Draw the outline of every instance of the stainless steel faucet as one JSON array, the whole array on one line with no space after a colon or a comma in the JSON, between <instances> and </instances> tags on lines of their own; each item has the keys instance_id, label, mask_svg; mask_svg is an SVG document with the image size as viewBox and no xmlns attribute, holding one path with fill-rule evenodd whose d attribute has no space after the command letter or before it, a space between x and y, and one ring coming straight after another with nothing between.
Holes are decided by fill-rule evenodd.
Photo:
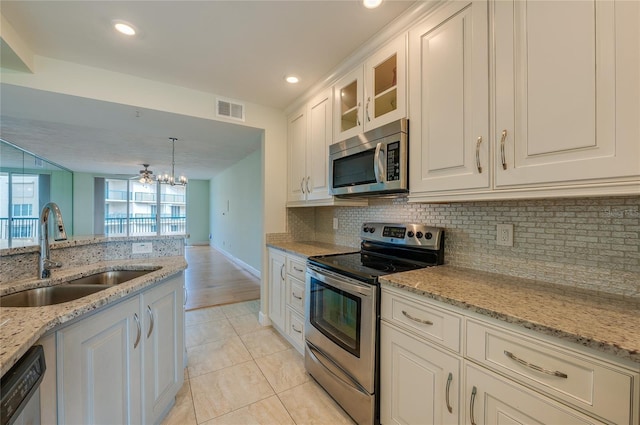
<instances>
[{"instance_id":1,"label":"stainless steel faucet","mask_svg":"<svg viewBox=\"0 0 640 425\"><path fill-rule=\"evenodd\" d=\"M46 278L50 277L50 270L53 268L58 268L62 266L62 263L53 261L50 258L49 233L48 223L49 221L49 212L53 213L55 221L55 225L53 233L55 241L61 241L67 239L61 212L57 204L50 202L43 207L40 218L40 237L39 235L40 245L39 272L39 278Z\"/></svg>"}]
</instances>

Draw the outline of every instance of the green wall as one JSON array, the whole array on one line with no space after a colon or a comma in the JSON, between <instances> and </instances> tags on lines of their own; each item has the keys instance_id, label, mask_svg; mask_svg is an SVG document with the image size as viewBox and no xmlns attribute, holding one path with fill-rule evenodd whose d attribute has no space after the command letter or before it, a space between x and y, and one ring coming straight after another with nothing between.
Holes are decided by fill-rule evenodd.
<instances>
[{"instance_id":1,"label":"green wall","mask_svg":"<svg viewBox=\"0 0 640 425\"><path fill-rule=\"evenodd\" d=\"M262 240L263 230L262 175L262 153L258 150L232 166L215 177L211 182L210 192L211 230L212 237L211 245L246 264L257 272L261 273Z\"/></svg>"},{"instance_id":2,"label":"green wall","mask_svg":"<svg viewBox=\"0 0 640 425\"><path fill-rule=\"evenodd\" d=\"M187 232L190 236L187 240L187 245L209 245L209 227L210 205L209 198L210 184L208 180L189 180L186 197L187 201Z\"/></svg>"},{"instance_id":3,"label":"green wall","mask_svg":"<svg viewBox=\"0 0 640 425\"><path fill-rule=\"evenodd\" d=\"M82 236L93 235L94 231L94 174L73 172L73 200L74 222L74 236Z\"/></svg>"}]
</instances>

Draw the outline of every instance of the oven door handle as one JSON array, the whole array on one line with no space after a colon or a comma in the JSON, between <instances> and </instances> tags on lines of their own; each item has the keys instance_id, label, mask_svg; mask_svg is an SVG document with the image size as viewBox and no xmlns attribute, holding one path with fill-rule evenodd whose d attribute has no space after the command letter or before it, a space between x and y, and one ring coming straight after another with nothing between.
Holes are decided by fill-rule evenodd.
<instances>
[{"instance_id":1,"label":"oven door handle","mask_svg":"<svg viewBox=\"0 0 640 425\"><path fill-rule=\"evenodd\" d=\"M308 264L307 269L307 274L316 279L353 295L364 296L368 297L373 295L373 287L370 285L361 284L356 282L352 283L350 279L337 273L335 273L325 270L321 271Z\"/></svg>"},{"instance_id":2,"label":"oven door handle","mask_svg":"<svg viewBox=\"0 0 640 425\"><path fill-rule=\"evenodd\" d=\"M380 141L376 146L374 158L374 172L377 183L385 183L385 176L386 172L385 167L385 161L382 160L382 157L385 153L385 149L383 148L384 144Z\"/></svg>"},{"instance_id":3,"label":"oven door handle","mask_svg":"<svg viewBox=\"0 0 640 425\"><path fill-rule=\"evenodd\" d=\"M307 341L306 344L312 360L320 365L337 379L347 386L351 387L364 394L369 395L369 392L364 389L357 381L343 371L329 359L317 348ZM324 362L323 359L327 359Z\"/></svg>"}]
</instances>

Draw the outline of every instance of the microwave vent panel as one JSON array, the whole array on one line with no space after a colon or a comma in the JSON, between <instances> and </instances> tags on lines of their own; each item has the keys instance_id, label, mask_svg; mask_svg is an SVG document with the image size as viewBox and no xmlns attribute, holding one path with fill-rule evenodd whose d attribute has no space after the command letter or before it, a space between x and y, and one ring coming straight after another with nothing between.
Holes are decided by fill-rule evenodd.
<instances>
[{"instance_id":1,"label":"microwave vent panel","mask_svg":"<svg viewBox=\"0 0 640 425\"><path fill-rule=\"evenodd\" d=\"M217 98L216 109L217 116L222 117L238 120L244 122L245 118L244 105L240 103L234 101L223 99Z\"/></svg>"}]
</instances>

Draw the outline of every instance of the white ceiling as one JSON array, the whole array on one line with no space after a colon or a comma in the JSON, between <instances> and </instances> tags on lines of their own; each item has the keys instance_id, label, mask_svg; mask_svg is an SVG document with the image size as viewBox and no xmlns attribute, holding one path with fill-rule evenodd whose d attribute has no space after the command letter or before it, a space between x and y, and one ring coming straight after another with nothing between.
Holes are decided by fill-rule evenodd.
<instances>
[{"instance_id":1,"label":"white ceiling","mask_svg":"<svg viewBox=\"0 0 640 425\"><path fill-rule=\"evenodd\" d=\"M416 2L387 0L378 10L365 9L358 0L232 1L1 1L1 12L35 54L84 65L106 69L266 106L282 109L327 75L361 45ZM36 154L75 171L126 174L136 173L141 163L149 163L156 174L163 171L153 164L166 164L171 152L170 135L181 139L176 144L176 173L184 172L191 178L209 178L260 147L261 131L247 127L150 110L6 85L2 85L1 137ZM134 23L141 35L128 40L111 30L112 19L121 19ZM285 83L283 77L290 72L299 76L302 82L294 86Z\"/></svg>"}]
</instances>

